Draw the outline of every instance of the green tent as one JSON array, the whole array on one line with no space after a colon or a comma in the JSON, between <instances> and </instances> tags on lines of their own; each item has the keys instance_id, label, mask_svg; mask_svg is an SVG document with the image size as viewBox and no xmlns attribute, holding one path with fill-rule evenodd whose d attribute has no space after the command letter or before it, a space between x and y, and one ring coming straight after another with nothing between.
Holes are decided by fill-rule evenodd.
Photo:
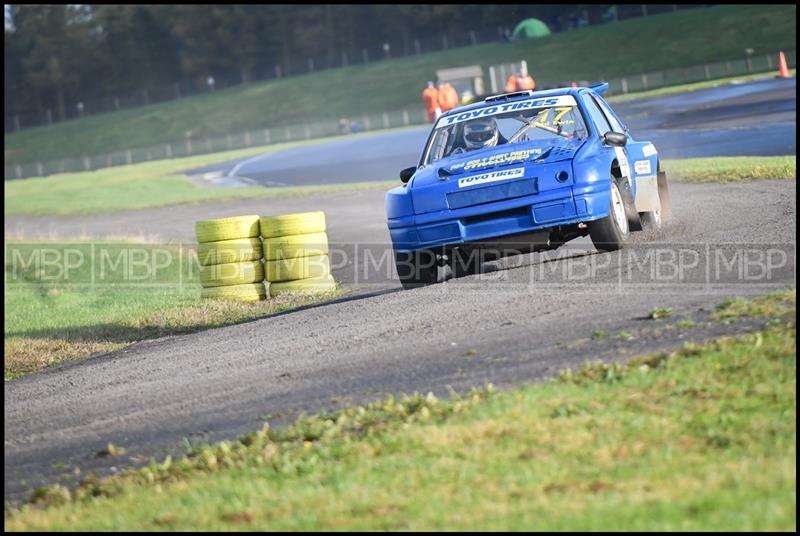
<instances>
[{"instance_id":1,"label":"green tent","mask_svg":"<svg viewBox=\"0 0 800 536\"><path fill-rule=\"evenodd\" d=\"M550 35L551 32L546 24L540 20L533 18L529 18L520 22L515 28L512 35L512 39L534 39Z\"/></svg>"}]
</instances>

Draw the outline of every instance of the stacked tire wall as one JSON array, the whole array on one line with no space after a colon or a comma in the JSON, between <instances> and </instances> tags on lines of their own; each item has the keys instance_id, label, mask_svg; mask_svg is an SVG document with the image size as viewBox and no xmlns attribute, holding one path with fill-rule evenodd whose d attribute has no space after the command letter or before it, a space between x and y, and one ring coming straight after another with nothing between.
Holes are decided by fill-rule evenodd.
<instances>
[{"instance_id":1,"label":"stacked tire wall","mask_svg":"<svg viewBox=\"0 0 800 536\"><path fill-rule=\"evenodd\" d=\"M329 251L325 216L323 212L309 212L275 216L265 216L260 218L260 230L263 241L264 269L266 279L269 283L269 294L273 297L286 292L320 292L335 289L335 282L330 273Z\"/></svg>"},{"instance_id":2,"label":"stacked tire wall","mask_svg":"<svg viewBox=\"0 0 800 536\"><path fill-rule=\"evenodd\" d=\"M198 246L197 250L200 266L201 298L228 298L249 301L265 299L267 292L263 283L264 279L263 249L260 237L259 216L255 215L242 216L200 221L196 222L195 227Z\"/></svg>"}]
</instances>

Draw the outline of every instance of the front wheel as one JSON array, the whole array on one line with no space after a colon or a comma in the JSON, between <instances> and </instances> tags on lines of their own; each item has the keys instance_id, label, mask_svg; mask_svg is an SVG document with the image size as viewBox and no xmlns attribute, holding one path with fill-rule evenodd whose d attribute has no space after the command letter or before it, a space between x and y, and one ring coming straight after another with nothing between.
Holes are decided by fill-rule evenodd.
<instances>
[{"instance_id":1,"label":"front wheel","mask_svg":"<svg viewBox=\"0 0 800 536\"><path fill-rule=\"evenodd\" d=\"M624 201L616 181L612 179L611 186L609 212L607 216L601 219L589 222L589 233L595 247L600 251L614 251L623 247L630 237L630 230L627 219Z\"/></svg>"},{"instance_id":2,"label":"front wheel","mask_svg":"<svg viewBox=\"0 0 800 536\"><path fill-rule=\"evenodd\" d=\"M400 252L394 251L396 268L401 283L404 289L410 289L438 283L438 260L436 255L433 251Z\"/></svg>"}]
</instances>

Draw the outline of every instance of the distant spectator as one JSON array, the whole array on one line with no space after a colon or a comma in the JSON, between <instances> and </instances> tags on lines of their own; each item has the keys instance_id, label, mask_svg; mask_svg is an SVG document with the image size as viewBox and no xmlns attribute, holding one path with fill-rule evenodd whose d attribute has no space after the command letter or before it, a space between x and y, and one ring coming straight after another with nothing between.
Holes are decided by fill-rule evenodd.
<instances>
[{"instance_id":1,"label":"distant spectator","mask_svg":"<svg viewBox=\"0 0 800 536\"><path fill-rule=\"evenodd\" d=\"M518 91L517 79L516 75L512 74L506 79L505 90L507 93L514 92Z\"/></svg>"},{"instance_id":2,"label":"distant spectator","mask_svg":"<svg viewBox=\"0 0 800 536\"><path fill-rule=\"evenodd\" d=\"M601 19L604 23L613 22L617 20L616 11L615 7L611 6L602 16Z\"/></svg>"},{"instance_id":3,"label":"distant spectator","mask_svg":"<svg viewBox=\"0 0 800 536\"><path fill-rule=\"evenodd\" d=\"M509 28L505 28L502 33L501 36L500 41L503 42L510 42L512 39L512 34L510 29Z\"/></svg>"},{"instance_id":4,"label":"distant spectator","mask_svg":"<svg viewBox=\"0 0 800 536\"><path fill-rule=\"evenodd\" d=\"M346 134L350 133L351 129L351 125L349 121L345 118L341 118L339 121L339 125L338 129L340 134Z\"/></svg>"},{"instance_id":5,"label":"distant spectator","mask_svg":"<svg viewBox=\"0 0 800 536\"><path fill-rule=\"evenodd\" d=\"M518 91L531 90L535 89L536 85L534 80L528 73L526 68L523 67L519 76L513 74L509 76L506 82L505 91L510 93Z\"/></svg>"},{"instance_id":6,"label":"distant spectator","mask_svg":"<svg viewBox=\"0 0 800 536\"><path fill-rule=\"evenodd\" d=\"M534 79L530 75L527 70L527 68L523 66L520 74L517 80L517 84L518 90L531 90L535 89L536 85Z\"/></svg>"},{"instance_id":7,"label":"distant spectator","mask_svg":"<svg viewBox=\"0 0 800 536\"><path fill-rule=\"evenodd\" d=\"M461 96L461 104L464 105L469 104L475 101L475 97L474 93L470 90L468 89L463 92Z\"/></svg>"},{"instance_id":8,"label":"distant spectator","mask_svg":"<svg viewBox=\"0 0 800 536\"><path fill-rule=\"evenodd\" d=\"M459 98L458 93L455 89L449 82L445 82L439 87L438 102L442 113L446 112L458 106L459 102Z\"/></svg>"},{"instance_id":9,"label":"distant spectator","mask_svg":"<svg viewBox=\"0 0 800 536\"><path fill-rule=\"evenodd\" d=\"M423 100L425 104L428 122L433 123L441 113L441 109L439 103L439 92L433 81L428 81L425 89L422 94Z\"/></svg>"},{"instance_id":10,"label":"distant spectator","mask_svg":"<svg viewBox=\"0 0 800 536\"><path fill-rule=\"evenodd\" d=\"M213 76L209 76L207 80L207 84L211 92L212 90L212 93L215 89L215 78L214 80Z\"/></svg>"}]
</instances>

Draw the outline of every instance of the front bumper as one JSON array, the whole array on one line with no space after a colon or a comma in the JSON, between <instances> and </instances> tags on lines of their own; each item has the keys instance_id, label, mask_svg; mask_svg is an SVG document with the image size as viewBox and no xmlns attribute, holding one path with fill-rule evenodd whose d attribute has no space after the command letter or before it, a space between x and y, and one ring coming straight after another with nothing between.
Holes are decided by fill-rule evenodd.
<instances>
[{"instance_id":1,"label":"front bumper","mask_svg":"<svg viewBox=\"0 0 800 536\"><path fill-rule=\"evenodd\" d=\"M389 219L388 226L394 249L398 251L415 251L440 246L453 245L496 238L595 220L607 216L610 202L610 182L599 181L586 186L567 186L538 193L533 195L456 209L449 209L404 217Z\"/></svg>"}]
</instances>

